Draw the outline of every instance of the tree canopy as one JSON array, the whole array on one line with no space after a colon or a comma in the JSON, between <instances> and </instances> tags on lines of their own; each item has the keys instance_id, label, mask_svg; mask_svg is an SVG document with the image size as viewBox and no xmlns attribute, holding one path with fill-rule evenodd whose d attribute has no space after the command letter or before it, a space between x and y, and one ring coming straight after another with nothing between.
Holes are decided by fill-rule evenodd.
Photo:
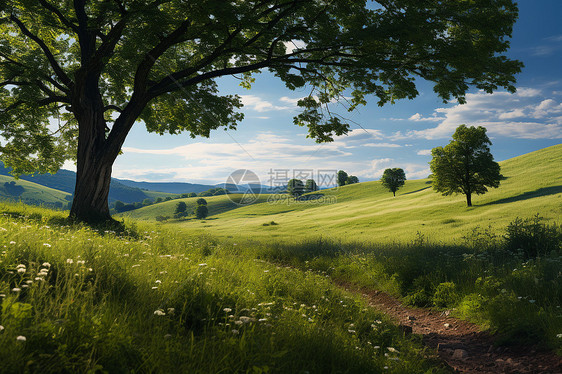
<instances>
[{"instance_id":1,"label":"tree canopy","mask_svg":"<svg viewBox=\"0 0 562 374\"><path fill-rule=\"evenodd\" d=\"M397 190L404 185L406 180L406 176L404 170L400 168L388 168L385 169L381 178L382 185L386 188L391 192L392 192L394 197Z\"/></svg>"},{"instance_id":2,"label":"tree canopy","mask_svg":"<svg viewBox=\"0 0 562 374\"><path fill-rule=\"evenodd\" d=\"M301 180L297 179L292 179L288 181L287 188L287 193L292 196L294 197L298 197L302 195L305 191L305 186L303 182Z\"/></svg>"},{"instance_id":3,"label":"tree canopy","mask_svg":"<svg viewBox=\"0 0 562 374\"><path fill-rule=\"evenodd\" d=\"M359 0L238 0L231 1L125 0L5 0L0 3L0 123L2 160L17 173L56 171L66 159L77 160L77 179L71 215L79 220L96 221L110 219L107 200L112 166L131 128L142 121L148 131L160 134L187 132L192 136L208 136L214 128L234 129L243 118L239 95L220 95L216 79L223 76L238 76L242 87L250 88L257 72L267 69L291 89L306 87L308 95L298 101L301 112L294 117L294 124L308 127L308 136L320 142L328 141L349 131L349 124L327 107L335 100L344 99L349 110L365 104L367 95L374 95L379 105L399 99L417 97L416 76L434 82L434 90L443 100L456 99L463 104L469 85L491 93L500 87L514 92L514 76L523 65L504 56L518 11L513 0L381 0L370 2Z\"/></svg>"},{"instance_id":4,"label":"tree canopy","mask_svg":"<svg viewBox=\"0 0 562 374\"><path fill-rule=\"evenodd\" d=\"M499 164L495 162L488 146L492 144L487 135L485 127L479 127L460 125L453 135L453 139L447 146L432 148L433 159L430 163L432 174L432 185L435 190L445 195L460 193L466 195L467 206L472 206L471 194L483 194L488 191L487 187L499 187L501 177Z\"/></svg>"}]
</instances>

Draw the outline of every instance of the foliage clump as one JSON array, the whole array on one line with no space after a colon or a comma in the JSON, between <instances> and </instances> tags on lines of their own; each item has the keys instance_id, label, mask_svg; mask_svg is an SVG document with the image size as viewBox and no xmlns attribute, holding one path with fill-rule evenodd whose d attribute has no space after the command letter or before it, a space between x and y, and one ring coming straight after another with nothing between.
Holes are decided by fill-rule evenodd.
<instances>
[{"instance_id":1,"label":"foliage clump","mask_svg":"<svg viewBox=\"0 0 562 374\"><path fill-rule=\"evenodd\" d=\"M507 251L514 253L523 252L524 258L535 258L549 253L554 251L558 251L562 250L562 227L556 224L550 225L541 222L539 214L531 218L523 219L518 217L507 226L505 238L505 247Z\"/></svg>"}]
</instances>

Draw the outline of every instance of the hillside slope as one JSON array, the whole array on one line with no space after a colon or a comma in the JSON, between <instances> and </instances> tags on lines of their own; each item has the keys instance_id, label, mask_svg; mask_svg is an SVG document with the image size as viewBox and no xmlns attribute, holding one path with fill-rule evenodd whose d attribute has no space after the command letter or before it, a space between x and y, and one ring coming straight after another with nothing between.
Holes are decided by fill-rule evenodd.
<instances>
[{"instance_id":1,"label":"hillside slope","mask_svg":"<svg viewBox=\"0 0 562 374\"><path fill-rule=\"evenodd\" d=\"M502 173L505 177L498 189L492 189L486 194L473 197L473 207L466 208L464 195L442 196L434 192L428 179L408 181L395 198L381 186L380 182L367 182L319 192L320 199L304 202L298 202L287 198L276 202L267 201L224 211L203 223L195 220L175 224L179 229L194 233L208 232L214 235L265 240L274 237L289 241L318 236L339 239L346 241L411 241L423 235L425 239L447 242L459 240L477 226L481 228L503 228L517 217L528 217L538 214L547 219L560 222L562 210L562 145L557 145L501 162ZM146 207L137 211L133 218L151 220L155 214ZM278 225L263 225L275 220Z\"/></svg>"},{"instance_id":2,"label":"hillside slope","mask_svg":"<svg viewBox=\"0 0 562 374\"><path fill-rule=\"evenodd\" d=\"M61 169L57 173L53 174L20 175L20 180L23 180L71 194L73 194L75 186L76 173L72 171ZM140 202L147 198L174 196L174 194L152 191L144 191L139 188L127 186L112 178L109 196L110 203L119 200L126 203ZM5 168L2 162L0 162L0 174L12 180L11 176L9 173L11 169Z\"/></svg>"},{"instance_id":3,"label":"hillside slope","mask_svg":"<svg viewBox=\"0 0 562 374\"><path fill-rule=\"evenodd\" d=\"M69 202L71 194L51 188L27 181L21 179L16 181L11 177L0 175L0 200L17 201L21 201L26 204L33 205L43 205L58 208L65 208Z\"/></svg>"}]
</instances>

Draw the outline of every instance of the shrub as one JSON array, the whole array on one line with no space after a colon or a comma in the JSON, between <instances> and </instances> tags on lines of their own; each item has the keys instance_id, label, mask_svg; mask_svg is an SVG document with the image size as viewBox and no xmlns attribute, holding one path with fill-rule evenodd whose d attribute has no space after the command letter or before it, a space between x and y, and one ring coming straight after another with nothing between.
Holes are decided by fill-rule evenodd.
<instances>
[{"instance_id":1,"label":"shrub","mask_svg":"<svg viewBox=\"0 0 562 374\"><path fill-rule=\"evenodd\" d=\"M454 282L445 282L439 284L433 297L433 304L438 307L448 307L453 306L457 303L459 298L456 291L456 286Z\"/></svg>"},{"instance_id":2,"label":"shrub","mask_svg":"<svg viewBox=\"0 0 562 374\"><path fill-rule=\"evenodd\" d=\"M165 221L170 218L168 217L170 216L165 216L159 215L155 217L156 221L159 222Z\"/></svg>"},{"instance_id":3,"label":"shrub","mask_svg":"<svg viewBox=\"0 0 562 374\"><path fill-rule=\"evenodd\" d=\"M505 237L506 243L506 249L511 252L516 253L522 250L526 258L533 258L544 255L562 248L562 231L559 225L548 225L541 223L541 217L537 214L536 216L524 220L517 218L508 225Z\"/></svg>"},{"instance_id":4,"label":"shrub","mask_svg":"<svg viewBox=\"0 0 562 374\"><path fill-rule=\"evenodd\" d=\"M207 202L204 198L200 198L196 200L196 204L199 205L205 205L206 207L207 203Z\"/></svg>"}]
</instances>

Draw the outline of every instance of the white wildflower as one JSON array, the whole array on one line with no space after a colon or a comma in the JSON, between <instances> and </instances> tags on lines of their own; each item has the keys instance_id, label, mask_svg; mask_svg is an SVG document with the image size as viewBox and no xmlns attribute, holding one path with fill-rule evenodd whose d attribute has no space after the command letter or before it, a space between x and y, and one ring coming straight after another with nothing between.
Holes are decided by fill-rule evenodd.
<instances>
[{"instance_id":1,"label":"white wildflower","mask_svg":"<svg viewBox=\"0 0 562 374\"><path fill-rule=\"evenodd\" d=\"M207 266L207 263L202 263L197 266L204 267L202 266Z\"/></svg>"},{"instance_id":2,"label":"white wildflower","mask_svg":"<svg viewBox=\"0 0 562 374\"><path fill-rule=\"evenodd\" d=\"M20 292L21 290L22 289L16 287L12 289L12 292Z\"/></svg>"},{"instance_id":3,"label":"white wildflower","mask_svg":"<svg viewBox=\"0 0 562 374\"><path fill-rule=\"evenodd\" d=\"M43 246L50 247L52 247L51 244L47 243L43 243Z\"/></svg>"},{"instance_id":4,"label":"white wildflower","mask_svg":"<svg viewBox=\"0 0 562 374\"><path fill-rule=\"evenodd\" d=\"M45 262L41 265L44 267L50 268L51 264L49 262Z\"/></svg>"},{"instance_id":5,"label":"white wildflower","mask_svg":"<svg viewBox=\"0 0 562 374\"><path fill-rule=\"evenodd\" d=\"M157 280L154 282L158 284L162 283L161 280Z\"/></svg>"},{"instance_id":6,"label":"white wildflower","mask_svg":"<svg viewBox=\"0 0 562 374\"><path fill-rule=\"evenodd\" d=\"M223 310L225 313L229 313L233 310L230 308L225 308Z\"/></svg>"},{"instance_id":7,"label":"white wildflower","mask_svg":"<svg viewBox=\"0 0 562 374\"><path fill-rule=\"evenodd\" d=\"M74 263L73 259L69 258L65 261L67 262L65 263L72 264Z\"/></svg>"},{"instance_id":8,"label":"white wildflower","mask_svg":"<svg viewBox=\"0 0 562 374\"><path fill-rule=\"evenodd\" d=\"M387 347L387 350L392 353L399 353L399 351L392 347Z\"/></svg>"},{"instance_id":9,"label":"white wildflower","mask_svg":"<svg viewBox=\"0 0 562 374\"><path fill-rule=\"evenodd\" d=\"M238 335L239 334L239 330L233 329L232 332L234 335Z\"/></svg>"},{"instance_id":10,"label":"white wildflower","mask_svg":"<svg viewBox=\"0 0 562 374\"><path fill-rule=\"evenodd\" d=\"M24 342L26 341L26 337L24 336L19 335L21 336L17 336L16 340L19 341Z\"/></svg>"},{"instance_id":11,"label":"white wildflower","mask_svg":"<svg viewBox=\"0 0 562 374\"><path fill-rule=\"evenodd\" d=\"M154 315L161 316L167 315L166 314L166 313L160 309L154 311Z\"/></svg>"}]
</instances>

